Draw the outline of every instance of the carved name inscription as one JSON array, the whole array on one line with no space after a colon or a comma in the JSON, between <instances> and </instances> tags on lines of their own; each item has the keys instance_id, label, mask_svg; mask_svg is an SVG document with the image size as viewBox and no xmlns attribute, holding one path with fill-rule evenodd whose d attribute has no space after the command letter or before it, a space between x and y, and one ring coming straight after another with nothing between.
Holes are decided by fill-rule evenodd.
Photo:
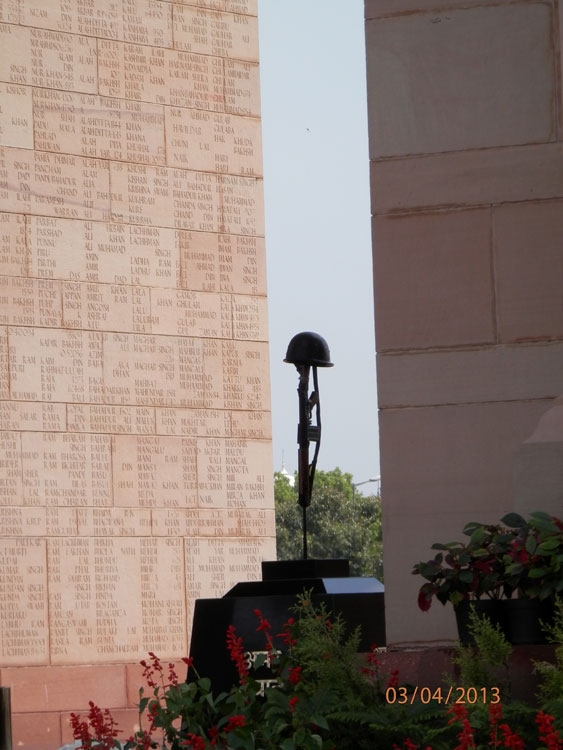
<instances>
[{"instance_id":1,"label":"carved name inscription","mask_svg":"<svg viewBox=\"0 0 563 750\"><path fill-rule=\"evenodd\" d=\"M260 121L255 118L169 107L166 110L166 128L168 151L168 165L175 167L182 167L193 170L205 170L212 163L214 172L257 176L261 175L261 134Z\"/></svg>"},{"instance_id":2,"label":"carved name inscription","mask_svg":"<svg viewBox=\"0 0 563 750\"><path fill-rule=\"evenodd\" d=\"M220 539L185 539L186 571L186 587L189 599L188 615L192 617L195 599L221 596L240 580L259 580L261 575L261 560L270 559L275 555L275 540L238 538L231 538L226 542Z\"/></svg>"},{"instance_id":3,"label":"carved name inscription","mask_svg":"<svg viewBox=\"0 0 563 750\"><path fill-rule=\"evenodd\" d=\"M51 651L53 663L60 664L74 663L78 660L86 662L133 661L155 648L165 659L186 651L186 641L184 625L185 609L183 594L183 544L181 539L160 539L147 537L122 539L97 537L48 540L49 577L49 604L52 624Z\"/></svg>"},{"instance_id":4,"label":"carved name inscription","mask_svg":"<svg viewBox=\"0 0 563 750\"><path fill-rule=\"evenodd\" d=\"M26 238L26 228L24 216L16 214L0 213L0 267L5 275L24 276L28 265ZM7 170L0 169L0 192L7 190L8 182L8 174Z\"/></svg>"},{"instance_id":5,"label":"carved name inscription","mask_svg":"<svg viewBox=\"0 0 563 750\"><path fill-rule=\"evenodd\" d=\"M260 237L209 233L205 232L179 232L179 246L181 270L181 286L186 288L217 292L229 292L266 295L266 288L264 239Z\"/></svg>"},{"instance_id":6,"label":"carved name inscription","mask_svg":"<svg viewBox=\"0 0 563 750\"><path fill-rule=\"evenodd\" d=\"M61 285L56 282L26 278L0 276L0 323L8 325L19 326L60 327L62 322L61 309Z\"/></svg>"},{"instance_id":7,"label":"carved name inscription","mask_svg":"<svg viewBox=\"0 0 563 750\"><path fill-rule=\"evenodd\" d=\"M164 112L162 107L117 99L34 88L33 97L36 149L75 154L82 156L155 164L165 164L164 127Z\"/></svg>"},{"instance_id":8,"label":"carved name inscription","mask_svg":"<svg viewBox=\"0 0 563 750\"><path fill-rule=\"evenodd\" d=\"M46 541L35 538L18 538L16 539L0 539L0 567L2 571L0 578L0 662L5 665L32 664L42 664L48 661L47 565L46 560Z\"/></svg>"},{"instance_id":9,"label":"carved name inscription","mask_svg":"<svg viewBox=\"0 0 563 750\"><path fill-rule=\"evenodd\" d=\"M21 149L0 148L0 177L5 185L0 191L0 210L19 213L30 213L50 216L101 220L110 218L109 167L107 162L61 154L57 154Z\"/></svg>"},{"instance_id":10,"label":"carved name inscription","mask_svg":"<svg viewBox=\"0 0 563 750\"><path fill-rule=\"evenodd\" d=\"M179 282L179 247L176 234L173 229L103 222L92 222L65 220L38 216L29 218L27 239L31 256L31 272L34 276L109 283L132 284L138 286L177 287Z\"/></svg>"},{"instance_id":11,"label":"carved name inscription","mask_svg":"<svg viewBox=\"0 0 563 750\"><path fill-rule=\"evenodd\" d=\"M243 60L258 61L258 33L257 18L253 18L230 13L215 12L187 5L177 5L174 10L174 47L187 52L210 54L222 57L230 57Z\"/></svg>"},{"instance_id":12,"label":"carved name inscription","mask_svg":"<svg viewBox=\"0 0 563 750\"><path fill-rule=\"evenodd\" d=\"M44 329L24 327L8 327L8 336L10 359L9 369L10 377L10 397L15 400L34 401L75 402L103 402L102 365L102 334L89 332L58 329Z\"/></svg>"},{"instance_id":13,"label":"carved name inscription","mask_svg":"<svg viewBox=\"0 0 563 750\"><path fill-rule=\"evenodd\" d=\"M51 433L23 433L21 437L22 443L22 457L24 484L23 497L25 505L68 506L107 506L112 504L111 485L111 438L105 435L91 434Z\"/></svg>"},{"instance_id":14,"label":"carved name inscription","mask_svg":"<svg viewBox=\"0 0 563 750\"><path fill-rule=\"evenodd\" d=\"M0 113L0 145L32 149L34 144L31 89L27 87L0 83L0 99L3 103Z\"/></svg>"},{"instance_id":15,"label":"carved name inscription","mask_svg":"<svg viewBox=\"0 0 563 750\"><path fill-rule=\"evenodd\" d=\"M155 0L130 0L120 3L70 3L63 0L56 0L47 5L39 0L26 0L21 11L21 23L25 25L98 37L166 47L172 46L172 5Z\"/></svg>"},{"instance_id":16,"label":"carved name inscription","mask_svg":"<svg viewBox=\"0 0 563 750\"><path fill-rule=\"evenodd\" d=\"M113 493L115 505L119 506L164 507L197 507L197 448L195 438L159 437L129 437L121 436L114 438L114 450Z\"/></svg>"},{"instance_id":17,"label":"carved name inscription","mask_svg":"<svg viewBox=\"0 0 563 750\"><path fill-rule=\"evenodd\" d=\"M0 24L0 48L3 52L0 56L0 80L10 83L71 91L95 93L97 89L97 49L96 40L87 37L13 25Z\"/></svg>"}]
</instances>

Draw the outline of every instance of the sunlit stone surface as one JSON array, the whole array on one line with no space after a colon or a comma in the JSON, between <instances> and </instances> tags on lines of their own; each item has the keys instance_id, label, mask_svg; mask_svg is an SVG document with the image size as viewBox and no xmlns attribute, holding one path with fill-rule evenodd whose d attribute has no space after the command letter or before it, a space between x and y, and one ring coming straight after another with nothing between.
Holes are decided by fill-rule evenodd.
<instances>
[{"instance_id":1,"label":"sunlit stone surface","mask_svg":"<svg viewBox=\"0 0 563 750\"><path fill-rule=\"evenodd\" d=\"M109 680L125 694L125 664L142 659L150 649L172 661L186 654L195 597L222 596L236 581L260 577L260 560L275 557L274 535L257 23L257 2L134 0L9 0L0 6L0 565L0 684L31 679L37 690L14 692L15 744L39 747L38 731L48 721L50 748L69 738L66 724L54 715L88 705L71 668L97 664L93 685ZM110 698L119 709L132 705L133 698ZM34 715L34 734L19 716Z\"/></svg>"}]
</instances>

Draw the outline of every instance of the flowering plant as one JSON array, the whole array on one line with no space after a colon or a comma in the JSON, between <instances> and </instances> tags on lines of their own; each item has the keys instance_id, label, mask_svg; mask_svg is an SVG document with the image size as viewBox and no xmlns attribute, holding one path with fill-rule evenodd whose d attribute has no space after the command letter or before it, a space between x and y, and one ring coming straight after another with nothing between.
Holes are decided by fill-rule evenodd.
<instances>
[{"instance_id":1,"label":"flowering plant","mask_svg":"<svg viewBox=\"0 0 563 750\"><path fill-rule=\"evenodd\" d=\"M508 585L517 590L520 597L529 599L536 598L542 600L554 597L563 590L563 521L544 512L533 512L527 521L520 515L513 513L504 517L503 522L511 527L515 535L504 557Z\"/></svg>"},{"instance_id":2,"label":"flowering plant","mask_svg":"<svg viewBox=\"0 0 563 750\"><path fill-rule=\"evenodd\" d=\"M428 581L421 586L418 597L418 606L424 611L429 610L434 596L443 604L450 602L455 606L467 599L479 599L484 596L493 599L511 596L514 588L507 573L504 558L511 548L511 544L517 537L517 531L500 525L489 525L473 522L464 527L463 534L470 537L468 542L434 543L432 549L440 550L432 560L415 564L412 573L421 575Z\"/></svg>"},{"instance_id":3,"label":"flowering plant","mask_svg":"<svg viewBox=\"0 0 563 750\"><path fill-rule=\"evenodd\" d=\"M563 681L561 677L562 651L556 665L540 664L545 688L540 695L540 711L511 701L507 691L502 703L481 704L443 703L440 692L434 706L421 700L403 702L387 696L413 695L413 686L400 688L397 670L383 675L377 647L364 656L357 653L357 633L347 634L346 625L340 618L331 619L324 608L314 607L307 595L301 596L293 618L289 619L278 636L274 635L267 619L257 610L258 627L265 635L267 658L271 659L279 681L278 688L267 688L261 698L241 638L231 626L227 633L227 647L239 674L239 683L227 693L213 694L209 680L196 674L191 658L183 660L196 677L192 683L180 683L172 665L164 665L153 653L143 665L148 692L141 690L139 707L141 728L126 744L132 750L159 748L173 750L374 750L563 750L561 731L563 727ZM116 725L108 711L103 712L91 703L88 723L72 715L73 732L85 750L109 750L118 745ZM475 617L472 626L476 644L472 658L459 663L458 683L481 687L484 671L475 661L490 663L495 650L490 634L484 641L476 630L485 628L484 622ZM552 631L553 639L563 648L563 603ZM286 652L277 656L276 639L280 640ZM498 631L497 640L505 637Z\"/></svg>"},{"instance_id":4,"label":"flowering plant","mask_svg":"<svg viewBox=\"0 0 563 750\"><path fill-rule=\"evenodd\" d=\"M412 572L423 576L428 581L421 586L418 597L419 607L424 611L429 609L434 596L443 604L450 602L455 606L466 600L487 597L492 599L509 598L517 591L519 597L545 599L563 591L563 521L544 512L533 512L527 521L517 513L506 514L496 526L474 522L467 524L462 533L470 538L468 542L435 543L431 547L439 552L432 560L415 564Z\"/></svg>"},{"instance_id":5,"label":"flowering plant","mask_svg":"<svg viewBox=\"0 0 563 750\"><path fill-rule=\"evenodd\" d=\"M295 617L290 617L279 634L272 633L271 625L259 610L254 610L258 630L264 632L265 654L251 661L234 627L230 625L226 634L226 645L240 681L228 692L214 694L210 679L199 675L191 658L183 660L194 678L188 682L180 681L172 664L164 664L151 652L149 660L141 662L147 687L140 690L139 713L140 730L126 743L126 750L148 750L159 745L164 749L222 750L328 750L341 749L342 712L357 712L384 700L385 685L398 685L398 674L395 669L386 682L379 667L375 646L364 658L357 653L359 633L348 634L346 625L339 617L331 619L324 606L314 607L309 594L300 596L294 611ZM90 724L96 739L90 736L87 725L77 716L73 725L75 736L86 750L101 747L101 741L107 733L100 722ZM278 686L261 690L250 669L262 666L264 662L270 663ZM111 724L111 742L116 735L115 724ZM108 743L101 750L112 750ZM353 730L361 733L361 726Z\"/></svg>"}]
</instances>

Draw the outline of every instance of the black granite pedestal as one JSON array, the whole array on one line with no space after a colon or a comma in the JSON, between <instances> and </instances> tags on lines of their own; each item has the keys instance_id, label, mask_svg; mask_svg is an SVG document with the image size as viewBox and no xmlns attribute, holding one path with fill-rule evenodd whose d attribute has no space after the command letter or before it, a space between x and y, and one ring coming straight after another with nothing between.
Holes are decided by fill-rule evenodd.
<instances>
[{"instance_id":1,"label":"black granite pedestal","mask_svg":"<svg viewBox=\"0 0 563 750\"><path fill-rule=\"evenodd\" d=\"M295 605L297 596L305 591L310 591L313 605L324 603L331 616L341 615L351 630L359 626L361 630L360 651L368 651L374 643L381 647L385 645L384 595L383 584L373 577L350 577L348 560L298 560L296 561L262 562L262 581L238 583L220 599L196 599L190 651L199 675L211 678L214 692L227 690L239 680L226 646L226 631L231 624L241 638L250 663L253 664L258 654L265 652L264 632L257 632L258 622L254 610L259 609L272 626L272 634L281 633L283 625L292 615L291 608ZM267 666L262 666L252 676L266 684L274 679ZM277 646L282 647L281 639L275 639Z\"/></svg>"}]
</instances>

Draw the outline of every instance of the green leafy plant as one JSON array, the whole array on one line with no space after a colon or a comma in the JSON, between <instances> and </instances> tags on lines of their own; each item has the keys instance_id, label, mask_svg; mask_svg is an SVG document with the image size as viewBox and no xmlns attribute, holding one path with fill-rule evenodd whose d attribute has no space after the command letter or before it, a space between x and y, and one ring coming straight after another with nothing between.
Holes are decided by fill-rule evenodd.
<instances>
[{"instance_id":1,"label":"green leafy plant","mask_svg":"<svg viewBox=\"0 0 563 750\"><path fill-rule=\"evenodd\" d=\"M558 728L563 731L563 598L557 597L555 603L555 616L553 622L544 626L549 642L555 644L555 658L553 663L545 661L534 661L534 666L540 677L540 684L538 690L538 700L548 713L553 715Z\"/></svg>"},{"instance_id":2,"label":"green leafy plant","mask_svg":"<svg viewBox=\"0 0 563 750\"><path fill-rule=\"evenodd\" d=\"M458 642L453 660L457 668L456 685L466 688L487 689L497 688L505 697L509 688L508 673L508 661L512 653L512 647L508 642L498 624L493 624L487 616L478 616L473 606L470 606L469 623L468 627L474 643L471 647Z\"/></svg>"},{"instance_id":3,"label":"green leafy plant","mask_svg":"<svg viewBox=\"0 0 563 750\"><path fill-rule=\"evenodd\" d=\"M415 564L412 573L422 576L426 581L419 590L418 601L420 609L427 612L435 596L443 605L449 602L456 606L463 601L485 598L495 599L511 598L515 591L520 598L545 600L563 591L563 521L546 513L538 511L531 514L528 521L518 514L511 513L504 516L499 524L493 525L471 522L464 527L463 534L469 537L469 542L434 543L431 548L439 551L432 560Z\"/></svg>"},{"instance_id":4,"label":"green leafy plant","mask_svg":"<svg viewBox=\"0 0 563 750\"><path fill-rule=\"evenodd\" d=\"M139 713L140 730L126 743L127 750L148 750L159 747L170 750L374 750L563 750L557 719L562 693L562 680L546 670L540 712L512 699L500 680L511 649L500 632L485 619L472 616L470 626L476 646L459 648L455 659L460 673L455 686L465 686L466 703L454 702L460 694L445 687L426 699L412 700L415 686L400 686L398 671L384 672L376 645L365 656L357 653L359 632L349 630L341 617L333 618L324 606L314 606L309 593L302 594L280 634L274 635L267 619L256 609L257 627L265 637L265 660L269 661L279 682L277 688L266 688L262 695L250 669L250 662L241 638L231 625L226 634L226 644L240 680L228 692L214 693L211 681L197 673L191 659L183 659L193 674L192 682L180 682L171 664L164 664L153 654L143 663L146 687L140 690ZM91 704L88 722L73 714L72 721L75 737L86 750L111 750L119 745L117 728L110 714ZM563 609L551 634L563 648ZM469 689L486 689L487 702L472 699ZM560 671L563 660L563 650L556 666ZM402 695L409 700L395 700Z\"/></svg>"},{"instance_id":5,"label":"green leafy plant","mask_svg":"<svg viewBox=\"0 0 563 750\"><path fill-rule=\"evenodd\" d=\"M518 592L519 597L532 599L536 598L542 600L553 597L563 591L563 521L544 512L533 512L527 521L520 515L513 513L506 516L502 519L506 525L512 527L515 537L505 555L504 560L508 585Z\"/></svg>"},{"instance_id":6,"label":"green leafy plant","mask_svg":"<svg viewBox=\"0 0 563 750\"><path fill-rule=\"evenodd\" d=\"M513 589L506 575L504 557L518 533L514 530L507 529L501 525L489 525L473 522L464 527L463 534L470 537L468 542L434 543L431 548L439 551L432 560L415 564L412 573L420 575L428 581L420 587L418 599L419 607L426 612L430 607L434 596L443 604L450 602L455 606L464 600L479 599L485 596L493 599L511 596Z\"/></svg>"}]
</instances>

